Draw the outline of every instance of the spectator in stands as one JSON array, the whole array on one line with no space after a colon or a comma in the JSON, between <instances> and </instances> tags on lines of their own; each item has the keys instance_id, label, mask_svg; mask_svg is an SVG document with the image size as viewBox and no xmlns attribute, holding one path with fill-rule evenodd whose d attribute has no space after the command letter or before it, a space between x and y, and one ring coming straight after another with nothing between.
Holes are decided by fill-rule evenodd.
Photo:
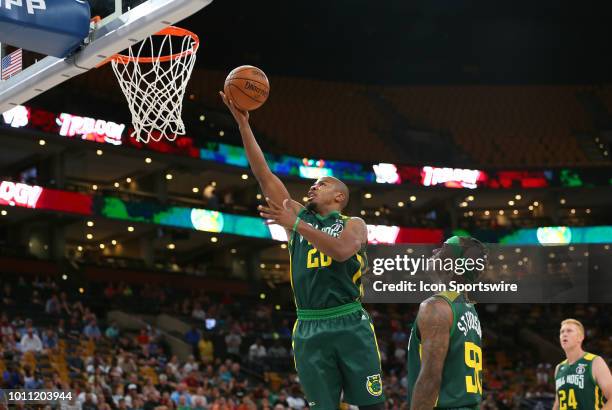
<instances>
[{"instance_id":1,"label":"spectator in stands","mask_svg":"<svg viewBox=\"0 0 612 410\"><path fill-rule=\"evenodd\" d=\"M291 391L291 393L287 398L287 402L290 408L296 410L301 410L306 407L306 403L301 393L299 386L294 385Z\"/></svg>"},{"instance_id":2,"label":"spectator in stands","mask_svg":"<svg viewBox=\"0 0 612 410\"><path fill-rule=\"evenodd\" d=\"M68 323L68 332L66 333L69 338L74 339L80 339L81 335L81 331L84 330L80 327L82 326L77 315L71 317L69 322Z\"/></svg>"},{"instance_id":3,"label":"spectator in stands","mask_svg":"<svg viewBox=\"0 0 612 410\"><path fill-rule=\"evenodd\" d=\"M114 320L106 330L105 332L105 336L112 341L116 340L119 336L119 329L116 322Z\"/></svg>"},{"instance_id":4,"label":"spectator in stands","mask_svg":"<svg viewBox=\"0 0 612 410\"><path fill-rule=\"evenodd\" d=\"M6 306L11 306L15 304L15 302L12 290L10 283L5 283L3 287L2 298L2 304Z\"/></svg>"},{"instance_id":5,"label":"spectator in stands","mask_svg":"<svg viewBox=\"0 0 612 410\"><path fill-rule=\"evenodd\" d=\"M203 335L198 344L198 348L200 356L200 360L205 364L211 363L214 359L214 349L213 342L207 338Z\"/></svg>"},{"instance_id":6,"label":"spectator in stands","mask_svg":"<svg viewBox=\"0 0 612 410\"><path fill-rule=\"evenodd\" d=\"M193 371L198 371L199 367L198 363L195 361L195 357L193 355L189 355L188 359L184 366L182 370L184 375L191 373Z\"/></svg>"},{"instance_id":7,"label":"spectator in stands","mask_svg":"<svg viewBox=\"0 0 612 410\"><path fill-rule=\"evenodd\" d=\"M60 300L61 314L67 316L71 316L72 314L72 307L68 299L66 292L62 291L60 294Z\"/></svg>"},{"instance_id":8,"label":"spectator in stands","mask_svg":"<svg viewBox=\"0 0 612 410\"><path fill-rule=\"evenodd\" d=\"M9 363L7 367L3 372L2 376L3 382L3 386L9 389L14 389L23 385L22 377L20 373L17 369L13 363Z\"/></svg>"},{"instance_id":9,"label":"spectator in stands","mask_svg":"<svg viewBox=\"0 0 612 410\"><path fill-rule=\"evenodd\" d=\"M192 402L192 398L187 389L187 385L184 383L179 383L177 386L175 391L171 394L170 398L175 405L178 406L182 397L184 401L183 403L187 406L191 406Z\"/></svg>"},{"instance_id":10,"label":"spectator in stands","mask_svg":"<svg viewBox=\"0 0 612 410\"><path fill-rule=\"evenodd\" d=\"M147 328L141 328L139 334L136 339L136 342L141 346L149 344L150 340L150 337L148 333Z\"/></svg>"},{"instance_id":11,"label":"spectator in stands","mask_svg":"<svg viewBox=\"0 0 612 410\"><path fill-rule=\"evenodd\" d=\"M397 344L407 344L408 338L407 334L403 330L399 325L397 329L393 334L392 337L392 341Z\"/></svg>"},{"instance_id":12,"label":"spectator in stands","mask_svg":"<svg viewBox=\"0 0 612 410\"><path fill-rule=\"evenodd\" d=\"M95 319L91 319L88 324L83 330L83 334L90 339L97 340L101 338L101 332L98 326L97 327L97 322Z\"/></svg>"},{"instance_id":13,"label":"spectator in stands","mask_svg":"<svg viewBox=\"0 0 612 410\"><path fill-rule=\"evenodd\" d=\"M279 335L284 338L291 338L292 334L292 333L289 327L289 322L287 319L283 319L282 324L279 330L278 331Z\"/></svg>"},{"instance_id":14,"label":"spectator in stands","mask_svg":"<svg viewBox=\"0 0 612 410\"><path fill-rule=\"evenodd\" d=\"M59 315L61 311L59 299L58 300L57 294L53 293L51 296L46 302L45 306L45 310L46 314L53 315Z\"/></svg>"},{"instance_id":15,"label":"spectator in stands","mask_svg":"<svg viewBox=\"0 0 612 410\"><path fill-rule=\"evenodd\" d=\"M10 338L14 339L16 335L16 330L14 326L9 322L8 317L4 312L0 318L0 335L2 339L6 338Z\"/></svg>"},{"instance_id":16,"label":"spectator in stands","mask_svg":"<svg viewBox=\"0 0 612 410\"><path fill-rule=\"evenodd\" d=\"M33 290L32 295L31 302L31 307L37 310L42 310L43 308L43 303L42 301L38 290Z\"/></svg>"},{"instance_id":17,"label":"spectator in stands","mask_svg":"<svg viewBox=\"0 0 612 410\"><path fill-rule=\"evenodd\" d=\"M215 187L212 183L207 185L206 185L203 191L203 196L206 209L215 210L219 210L219 200L217 196Z\"/></svg>"},{"instance_id":18,"label":"spectator in stands","mask_svg":"<svg viewBox=\"0 0 612 410\"><path fill-rule=\"evenodd\" d=\"M62 317L58 320L58 324L56 328L56 332L58 336L58 337L62 338L66 336L66 330L65 321Z\"/></svg>"},{"instance_id":19,"label":"spectator in stands","mask_svg":"<svg viewBox=\"0 0 612 410\"><path fill-rule=\"evenodd\" d=\"M276 340L273 345L273 346L268 349L267 355L269 358L282 359L286 358L289 354L287 350L281 343L279 340Z\"/></svg>"},{"instance_id":20,"label":"spectator in stands","mask_svg":"<svg viewBox=\"0 0 612 410\"><path fill-rule=\"evenodd\" d=\"M226 350L228 354L232 356L236 359L240 359L240 350L242 339L239 326L235 325L230 333L225 336Z\"/></svg>"},{"instance_id":21,"label":"spectator in stands","mask_svg":"<svg viewBox=\"0 0 612 410\"><path fill-rule=\"evenodd\" d=\"M202 308L201 304L199 302L195 302L194 305L191 316L192 316L192 318L204 321L206 318L206 313Z\"/></svg>"},{"instance_id":22,"label":"spectator in stands","mask_svg":"<svg viewBox=\"0 0 612 410\"><path fill-rule=\"evenodd\" d=\"M266 349L263 345L261 339L258 338L254 343L250 346L248 355L249 361L257 363L262 363L266 356Z\"/></svg>"},{"instance_id":23,"label":"spectator in stands","mask_svg":"<svg viewBox=\"0 0 612 410\"><path fill-rule=\"evenodd\" d=\"M27 332L30 328L33 330L34 334L38 335L38 331L34 328L33 329L33 324L32 319L28 318L23 322L21 322L21 324L18 328L19 339L20 338L22 338Z\"/></svg>"},{"instance_id":24,"label":"spectator in stands","mask_svg":"<svg viewBox=\"0 0 612 410\"><path fill-rule=\"evenodd\" d=\"M44 350L45 349L52 350L56 348L58 345L58 340L57 336L53 330L53 329L50 328L43 332L43 336L42 341Z\"/></svg>"},{"instance_id":25,"label":"spectator in stands","mask_svg":"<svg viewBox=\"0 0 612 410\"><path fill-rule=\"evenodd\" d=\"M163 395L165 393L171 393L175 390L174 389L168 382L168 378L166 374L160 374L158 378L159 383L155 386L159 393Z\"/></svg>"},{"instance_id":26,"label":"spectator in stands","mask_svg":"<svg viewBox=\"0 0 612 410\"><path fill-rule=\"evenodd\" d=\"M192 351L194 355L198 355L199 353L198 348L198 344L201 336L199 331L198 330L195 325L191 327L191 328L185 335L185 341L192 347Z\"/></svg>"},{"instance_id":27,"label":"spectator in stands","mask_svg":"<svg viewBox=\"0 0 612 410\"><path fill-rule=\"evenodd\" d=\"M147 399L144 404L143 406L143 410L153 410L160 406L160 393L154 390L148 392L146 398L147 396Z\"/></svg>"},{"instance_id":28,"label":"spectator in stands","mask_svg":"<svg viewBox=\"0 0 612 410\"><path fill-rule=\"evenodd\" d=\"M35 334L32 327L28 327L26 333L22 338L20 342L20 349L22 353L31 352L40 353L43 347L40 339L37 334Z\"/></svg>"},{"instance_id":29,"label":"spectator in stands","mask_svg":"<svg viewBox=\"0 0 612 410\"><path fill-rule=\"evenodd\" d=\"M24 386L25 389L39 389L41 386L41 382L37 378L35 372L28 366L24 366L23 378Z\"/></svg>"},{"instance_id":30,"label":"spectator in stands","mask_svg":"<svg viewBox=\"0 0 612 410\"><path fill-rule=\"evenodd\" d=\"M112 282L109 282L107 286L104 291L104 296L108 299L110 299L114 297L117 292Z\"/></svg>"}]
</instances>

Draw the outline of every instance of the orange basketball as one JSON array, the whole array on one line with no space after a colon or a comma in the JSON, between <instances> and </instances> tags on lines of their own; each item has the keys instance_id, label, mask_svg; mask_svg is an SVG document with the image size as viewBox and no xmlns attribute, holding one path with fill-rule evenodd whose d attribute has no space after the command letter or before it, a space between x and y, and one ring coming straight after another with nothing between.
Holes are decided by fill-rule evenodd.
<instances>
[{"instance_id":1,"label":"orange basketball","mask_svg":"<svg viewBox=\"0 0 612 410\"><path fill-rule=\"evenodd\" d=\"M256 67L248 65L244 65L236 68L229 73L224 84L224 92L234 104L238 108L244 111L250 111L259 108L268 98L270 88L268 79L266 75L263 71Z\"/></svg>"}]
</instances>

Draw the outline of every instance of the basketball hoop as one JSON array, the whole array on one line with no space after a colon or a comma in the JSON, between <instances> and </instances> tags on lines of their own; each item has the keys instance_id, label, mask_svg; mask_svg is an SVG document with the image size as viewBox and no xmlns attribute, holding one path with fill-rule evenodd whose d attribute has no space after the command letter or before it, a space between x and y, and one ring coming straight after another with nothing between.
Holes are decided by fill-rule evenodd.
<instances>
[{"instance_id":1,"label":"basketball hoop","mask_svg":"<svg viewBox=\"0 0 612 410\"><path fill-rule=\"evenodd\" d=\"M178 135L185 135L185 127L181 117L182 105L186 87L195 63L196 52L199 46L199 40L196 34L181 28L170 26L143 40L140 44L130 47L127 55L117 54L110 58L113 69L128 103L131 112L134 129L131 136L146 144L150 139L157 141L165 138L171 141Z\"/></svg>"}]
</instances>

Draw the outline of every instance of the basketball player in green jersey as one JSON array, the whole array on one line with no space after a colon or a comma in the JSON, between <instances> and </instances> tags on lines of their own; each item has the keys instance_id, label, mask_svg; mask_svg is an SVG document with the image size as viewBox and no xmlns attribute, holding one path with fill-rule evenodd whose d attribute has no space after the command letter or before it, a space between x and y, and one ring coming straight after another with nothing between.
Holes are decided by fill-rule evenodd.
<instances>
[{"instance_id":1,"label":"basketball player in green jersey","mask_svg":"<svg viewBox=\"0 0 612 410\"><path fill-rule=\"evenodd\" d=\"M560 343L566 355L566 360L558 364L555 370L555 384L556 394L553 410L596 410L603 409L608 410L612 409L612 376L604 359L593 354L585 352L582 348L585 333L583 325L575 319L567 319L561 322L560 337ZM604 396L607 402L604 406Z\"/></svg>"},{"instance_id":2,"label":"basketball player in green jersey","mask_svg":"<svg viewBox=\"0 0 612 410\"><path fill-rule=\"evenodd\" d=\"M478 409L480 404L482 393L482 332L478 315L473 304L468 301L466 295L455 292L442 292L431 297L421 303L417 316L412 328L408 345L407 369L408 377L408 400L411 410L452 409ZM448 239L440 249L435 250L432 259L474 259L472 266L486 266L487 251L483 244L473 238L455 236ZM439 283L448 283L451 279L460 282L473 282L482 270L473 269L460 275L453 272L436 272Z\"/></svg>"},{"instance_id":3,"label":"basketball player in green jersey","mask_svg":"<svg viewBox=\"0 0 612 410\"><path fill-rule=\"evenodd\" d=\"M238 124L249 164L270 206L259 208L261 216L271 223L283 226L287 232L290 256L290 275L298 319L295 324L292 339L296 369L310 408L317 410L334 410L339 408L342 395L345 402L370 410L384 409L380 356L373 325L368 314L361 305L361 276L367 265L365 250L367 243L367 226L361 218L350 218L339 214L348 203L349 191L345 184L333 177L319 178L308 192L306 207L292 200L284 184L270 170L249 126L249 114L236 108L224 93L219 93Z\"/></svg>"}]
</instances>

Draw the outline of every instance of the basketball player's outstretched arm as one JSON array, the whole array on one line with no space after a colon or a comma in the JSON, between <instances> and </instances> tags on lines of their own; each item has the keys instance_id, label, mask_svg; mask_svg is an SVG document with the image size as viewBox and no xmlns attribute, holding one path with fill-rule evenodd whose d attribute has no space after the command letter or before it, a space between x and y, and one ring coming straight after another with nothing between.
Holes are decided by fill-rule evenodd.
<instances>
[{"instance_id":1,"label":"basketball player's outstretched arm","mask_svg":"<svg viewBox=\"0 0 612 410\"><path fill-rule=\"evenodd\" d=\"M348 259L357 253L363 246L367 244L367 227L365 223L361 218L353 217L347 222L345 227L338 237L334 237L320 230L314 228L303 221L300 221L295 228L298 233L318 250L336 261L342 262ZM285 200L281 205L270 198L266 198L270 207L259 206L260 215L267 219L267 224L278 224L289 230L293 229L296 222L297 212L289 206L289 201Z\"/></svg>"},{"instance_id":2,"label":"basketball player's outstretched arm","mask_svg":"<svg viewBox=\"0 0 612 410\"><path fill-rule=\"evenodd\" d=\"M602 410L612 410L612 375L609 368L603 358L599 357L594 358L593 365L593 376L597 384L601 389L606 399L606 404L602 408Z\"/></svg>"},{"instance_id":3,"label":"basketball player's outstretched arm","mask_svg":"<svg viewBox=\"0 0 612 410\"><path fill-rule=\"evenodd\" d=\"M436 404L439 394L444 364L448 349L453 316L451 308L444 300L437 298L430 298L421 303L417 317L421 341L421 368L415 384L411 400L411 410L432 410Z\"/></svg>"},{"instance_id":4,"label":"basketball player's outstretched arm","mask_svg":"<svg viewBox=\"0 0 612 410\"><path fill-rule=\"evenodd\" d=\"M250 127L248 111L242 111L235 106L231 100L222 92L219 93L223 101L232 114L238 125L248 161L252 171L260 186L265 196L272 199L278 203L282 203L286 199L290 199L290 205L297 210L302 207L298 202L291 200L290 195L282 181L275 175L271 171Z\"/></svg>"}]
</instances>

